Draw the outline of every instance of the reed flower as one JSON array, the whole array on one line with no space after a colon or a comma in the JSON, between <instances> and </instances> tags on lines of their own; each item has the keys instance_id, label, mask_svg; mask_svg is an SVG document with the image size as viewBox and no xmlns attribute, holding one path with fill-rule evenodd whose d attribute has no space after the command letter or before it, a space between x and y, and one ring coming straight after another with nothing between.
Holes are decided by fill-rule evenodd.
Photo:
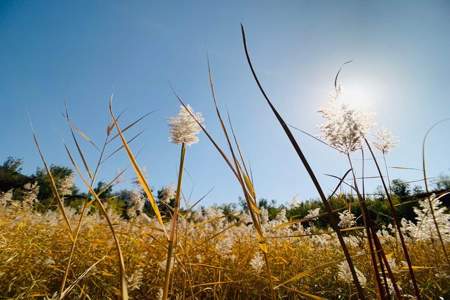
<instances>
[{"instance_id":1,"label":"reed flower","mask_svg":"<svg viewBox=\"0 0 450 300\"><path fill-rule=\"evenodd\" d=\"M144 207L145 203L145 199L141 193L138 191L134 190L129 192L127 202L128 202L127 213L128 217L132 218L136 218L137 216L142 214Z\"/></svg>"},{"instance_id":2,"label":"reed flower","mask_svg":"<svg viewBox=\"0 0 450 300\"><path fill-rule=\"evenodd\" d=\"M260 209L260 213L261 223L263 224L267 224L269 221L269 217L268 210L264 207Z\"/></svg>"},{"instance_id":3,"label":"reed flower","mask_svg":"<svg viewBox=\"0 0 450 300\"><path fill-rule=\"evenodd\" d=\"M275 220L279 222L279 223L283 223L287 221L288 220L286 214L286 209L284 208L282 209L281 209L279 213L276 215Z\"/></svg>"},{"instance_id":4,"label":"reed flower","mask_svg":"<svg viewBox=\"0 0 450 300\"><path fill-rule=\"evenodd\" d=\"M369 130L372 126L372 117L368 114L357 110L344 103L339 101L335 98L333 98L317 112L324 118L324 123L320 125L320 129L324 138L330 145L338 150L347 154L361 148L361 143L362 137L366 135Z\"/></svg>"},{"instance_id":5,"label":"reed flower","mask_svg":"<svg viewBox=\"0 0 450 300\"><path fill-rule=\"evenodd\" d=\"M72 193L73 188L74 184L74 175L72 174L69 175L64 177L59 184L58 189L58 191L62 196L71 195Z\"/></svg>"},{"instance_id":6,"label":"reed flower","mask_svg":"<svg viewBox=\"0 0 450 300\"><path fill-rule=\"evenodd\" d=\"M12 189L8 191L3 193L0 193L0 206L6 207L7 206L12 202L13 198L13 191Z\"/></svg>"},{"instance_id":7,"label":"reed flower","mask_svg":"<svg viewBox=\"0 0 450 300\"><path fill-rule=\"evenodd\" d=\"M142 268L137 268L128 278L128 286L131 291L134 290L138 290L141 286L143 282L144 277L143 276L143 272Z\"/></svg>"},{"instance_id":8,"label":"reed flower","mask_svg":"<svg viewBox=\"0 0 450 300\"><path fill-rule=\"evenodd\" d=\"M338 226L341 228L349 228L355 225L356 224L355 217L351 211L349 210L345 210L344 212L340 213L339 214L339 220Z\"/></svg>"},{"instance_id":9,"label":"reed flower","mask_svg":"<svg viewBox=\"0 0 450 300\"><path fill-rule=\"evenodd\" d=\"M388 153L389 152L395 147L396 143L394 138L392 134L389 130L385 129L378 130L375 136L377 140L373 143L376 148L384 154Z\"/></svg>"},{"instance_id":10,"label":"reed flower","mask_svg":"<svg viewBox=\"0 0 450 300\"><path fill-rule=\"evenodd\" d=\"M186 107L180 105L180 110L177 116L173 117L169 119L170 133L170 142L177 144L183 144L190 145L198 142L199 140L197 135L202 130L198 123L194 120L197 119L202 124L204 120L201 114L202 113L194 112L188 104ZM195 116L195 119L190 115L190 112Z\"/></svg>"},{"instance_id":11,"label":"reed flower","mask_svg":"<svg viewBox=\"0 0 450 300\"><path fill-rule=\"evenodd\" d=\"M31 184L33 183L28 183L24 185L24 191L22 205L27 208L31 208L35 205L34 204L38 202L39 185L37 183Z\"/></svg>"},{"instance_id":12,"label":"reed flower","mask_svg":"<svg viewBox=\"0 0 450 300\"><path fill-rule=\"evenodd\" d=\"M163 187L160 192L159 197L162 202L168 204L170 203L170 200L174 199L176 195L176 191L174 187L175 186L169 185Z\"/></svg>"},{"instance_id":13,"label":"reed flower","mask_svg":"<svg viewBox=\"0 0 450 300\"><path fill-rule=\"evenodd\" d=\"M252 259L250 262L250 266L257 272L261 272L263 268L265 265L264 259L262 255L258 252Z\"/></svg>"},{"instance_id":14,"label":"reed flower","mask_svg":"<svg viewBox=\"0 0 450 300\"><path fill-rule=\"evenodd\" d=\"M300 206L301 202L298 197L297 195L295 196L289 201L288 205L290 209L293 209L299 206Z\"/></svg>"},{"instance_id":15,"label":"reed flower","mask_svg":"<svg viewBox=\"0 0 450 300\"><path fill-rule=\"evenodd\" d=\"M308 220L313 221L317 219L320 213L320 208L317 208L309 210L307 216L306 214L305 219L310 219Z\"/></svg>"},{"instance_id":16,"label":"reed flower","mask_svg":"<svg viewBox=\"0 0 450 300\"><path fill-rule=\"evenodd\" d=\"M348 264L347 261L342 261L338 266L339 270L337 275L339 280L349 284L353 283L353 278ZM363 287L366 286L367 280L363 273L355 267L356 275L357 273L358 280Z\"/></svg>"},{"instance_id":17,"label":"reed flower","mask_svg":"<svg viewBox=\"0 0 450 300\"><path fill-rule=\"evenodd\" d=\"M438 237L437 232L431 212L429 203L427 199L418 202L419 207L414 207L415 218L416 222L402 220L404 229L410 236L419 241L426 241L433 237ZM439 226L439 230L444 241L445 242L450 242L450 215L447 211L447 209L437 197L433 193L430 200L433 210L437 225Z\"/></svg>"}]
</instances>

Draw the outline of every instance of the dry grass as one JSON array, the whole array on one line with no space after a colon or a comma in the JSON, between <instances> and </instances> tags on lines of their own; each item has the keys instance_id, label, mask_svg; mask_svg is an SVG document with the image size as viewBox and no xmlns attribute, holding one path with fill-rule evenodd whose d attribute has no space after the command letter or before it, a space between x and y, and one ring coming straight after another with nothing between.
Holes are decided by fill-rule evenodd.
<instances>
[{"instance_id":1,"label":"dry grass","mask_svg":"<svg viewBox=\"0 0 450 300\"><path fill-rule=\"evenodd\" d=\"M255 233L251 226L229 223L216 211L212 211L206 216L197 217L196 223L188 223L184 217L180 219L178 245L171 289L174 299L252 299L269 298L270 293L264 271L252 269L251 262L259 248L255 238ZM60 287L71 246L63 218L57 213L42 215L34 214L27 210L12 208L0 210L0 288L4 298L26 299L52 296ZM347 297L355 293L354 287L337 279L338 265L344 258L336 239L330 234L292 238L268 238L269 254L272 273L276 285L292 280L276 288L277 297L286 299L309 298L308 294L326 298ZM164 280L164 267L167 255L167 241L163 232L159 229L156 221L143 218L130 222L111 216L123 250L126 265L130 298L139 299L156 299ZM68 280L68 285L93 264L101 260L90 272L75 285L68 298L99 299L113 299L120 295L117 257L109 228L99 215L86 216L79 238ZM436 245L425 242L408 243L422 295L434 298L440 295L449 295L450 287L448 275L450 271ZM355 265L367 278L366 294L371 298L375 297L374 282L368 249L364 248L360 231L353 231L353 238L347 240ZM394 237L382 237L383 246L387 254L396 260L398 267L394 270L403 294L412 294L407 268L401 267L402 255L401 250L396 248ZM265 225L268 236L279 234L300 234L293 229L283 228L277 220ZM69 211L70 223L75 226L78 217Z\"/></svg>"}]
</instances>

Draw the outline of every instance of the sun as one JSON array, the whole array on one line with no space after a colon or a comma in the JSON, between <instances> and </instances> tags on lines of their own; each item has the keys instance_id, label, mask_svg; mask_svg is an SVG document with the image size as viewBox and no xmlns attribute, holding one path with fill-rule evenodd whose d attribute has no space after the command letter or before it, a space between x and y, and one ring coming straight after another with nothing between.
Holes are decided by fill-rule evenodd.
<instances>
[{"instance_id":1,"label":"sun","mask_svg":"<svg viewBox=\"0 0 450 300\"><path fill-rule=\"evenodd\" d=\"M375 111L377 102L379 98L379 89L374 81L362 79L357 80L349 80L343 83L341 89L341 93L338 99L343 103L347 104L352 107L359 110L370 111Z\"/></svg>"}]
</instances>

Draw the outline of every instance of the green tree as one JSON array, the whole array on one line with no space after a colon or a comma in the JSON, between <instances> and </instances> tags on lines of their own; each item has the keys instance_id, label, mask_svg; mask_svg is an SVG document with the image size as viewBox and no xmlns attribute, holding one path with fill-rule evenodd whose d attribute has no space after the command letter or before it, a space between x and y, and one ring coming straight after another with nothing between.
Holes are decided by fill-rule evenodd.
<instances>
[{"instance_id":1,"label":"green tree","mask_svg":"<svg viewBox=\"0 0 450 300\"><path fill-rule=\"evenodd\" d=\"M0 167L0 192L6 192L12 189L22 188L26 184L34 180L32 178L21 173L22 171L23 160L12 157L8 157L3 163Z\"/></svg>"},{"instance_id":2,"label":"green tree","mask_svg":"<svg viewBox=\"0 0 450 300\"><path fill-rule=\"evenodd\" d=\"M45 169L38 168L34 176L34 180L38 183L39 187L39 191L38 198L41 204L45 207L52 207L57 204L54 199L54 195L52 191L52 184L50 178ZM55 165L50 165L50 171L55 181L58 191L61 193L62 189L66 189L67 179L71 180L73 175L73 171L68 167ZM64 192L61 194L72 194L70 193Z\"/></svg>"},{"instance_id":3,"label":"green tree","mask_svg":"<svg viewBox=\"0 0 450 300\"><path fill-rule=\"evenodd\" d=\"M450 176L446 175L440 175L436 183L436 186L437 190L449 190L450 188Z\"/></svg>"},{"instance_id":4,"label":"green tree","mask_svg":"<svg viewBox=\"0 0 450 300\"><path fill-rule=\"evenodd\" d=\"M404 198L409 196L411 195L410 184L407 183L402 180L398 179L393 179L392 182L391 187L392 193L400 198Z\"/></svg>"},{"instance_id":5,"label":"green tree","mask_svg":"<svg viewBox=\"0 0 450 300\"><path fill-rule=\"evenodd\" d=\"M110 198L114 196L113 190L113 186L111 185L108 186L108 183L101 181L99 181L94 189L94 190L97 194L101 193L100 198L105 199L106 199Z\"/></svg>"}]
</instances>

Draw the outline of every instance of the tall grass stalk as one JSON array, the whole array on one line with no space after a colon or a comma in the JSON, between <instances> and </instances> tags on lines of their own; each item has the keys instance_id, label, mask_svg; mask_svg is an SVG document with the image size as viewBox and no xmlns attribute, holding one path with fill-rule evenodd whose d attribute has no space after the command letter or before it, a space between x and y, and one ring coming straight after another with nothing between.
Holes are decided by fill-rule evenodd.
<instances>
[{"instance_id":1,"label":"tall grass stalk","mask_svg":"<svg viewBox=\"0 0 450 300\"><path fill-rule=\"evenodd\" d=\"M75 231L75 235L72 244L64 275L60 290L60 299L62 299L64 290L71 264L76 246L81 228L83 218L85 214L86 209L93 203L93 200L89 201L84 201L77 224ZM108 135L103 145L97 165L94 171L93 176L89 185L93 186L95 182L96 176L98 174L98 170L100 166L100 163L104 154L106 146L106 142L108 138ZM91 194L88 194L88 198L89 196Z\"/></svg>"},{"instance_id":2,"label":"tall grass stalk","mask_svg":"<svg viewBox=\"0 0 450 300\"><path fill-rule=\"evenodd\" d=\"M337 236L347 262L355 285L357 290L358 296L361 299L365 299L364 292L356 274L354 265L349 252L337 223L336 216L333 212L331 205L330 205L316 176L309 163L285 121L278 112L268 97L261 84L260 83L253 66L249 55L246 40L245 31L243 26L241 23L241 30L244 49L247 61L259 89L282 127L308 173L314 185L317 190L327 212L328 212L330 220L330 224Z\"/></svg>"},{"instance_id":3,"label":"tall grass stalk","mask_svg":"<svg viewBox=\"0 0 450 300\"><path fill-rule=\"evenodd\" d=\"M175 205L172 216L171 221L171 227L168 242L167 258L166 265L164 281L164 286L162 299L165 300L168 298L170 282L171 275L172 269L172 260L175 250L176 252L177 237L177 233L178 221L180 206L180 199L184 166L185 157L186 151L186 146L184 142L181 146L180 159L177 186L175 198Z\"/></svg>"},{"instance_id":4,"label":"tall grass stalk","mask_svg":"<svg viewBox=\"0 0 450 300\"><path fill-rule=\"evenodd\" d=\"M57 204L60 211L63 217L68 230L70 239L74 241L74 237L73 230L70 223L64 208L64 205L63 200L59 194L56 184L56 182L48 165L42 152L36 135L33 129L33 140L37 149L46 171L51 183L51 188L53 195L57 201Z\"/></svg>"},{"instance_id":5,"label":"tall grass stalk","mask_svg":"<svg viewBox=\"0 0 450 300\"><path fill-rule=\"evenodd\" d=\"M383 264L385 268L386 266L386 270L390 279L397 299L402 299L402 298L398 285L388 261L385 253L381 245L381 243L377 235L375 234L372 236L374 237L374 241L377 252L380 258L380 265L383 272L384 274L384 271ZM387 296L389 297L389 287L387 283L386 276L383 276L385 283ZM375 233L377 233L373 225L370 229Z\"/></svg>"},{"instance_id":6,"label":"tall grass stalk","mask_svg":"<svg viewBox=\"0 0 450 300\"><path fill-rule=\"evenodd\" d=\"M418 287L411 261L407 247L401 229L401 225L398 219L396 211L387 186L377 159L368 141L364 136L364 140L370 152L374 162L381 181L386 194L387 199L390 207L391 212L396 228L397 232L399 236L404 256L407 263L409 272L413 286L416 299L421 299L420 295L420 291Z\"/></svg>"},{"instance_id":7,"label":"tall grass stalk","mask_svg":"<svg viewBox=\"0 0 450 300\"><path fill-rule=\"evenodd\" d=\"M353 184L356 192L358 201L360 206L364 226L366 231L372 265L374 271L374 275L376 280L377 292L378 290L377 296L382 296L384 293L384 291L379 274L380 274L377 265L377 261L373 243L373 234L375 234L371 229L371 222L370 218L365 201L364 190L362 195L361 195L355 173L353 164L351 158L350 153L347 153L346 155L350 168L352 171ZM362 182L364 182L364 174L362 174ZM361 164L364 166L364 159ZM361 148L362 154L364 150ZM363 186L364 189L364 183Z\"/></svg>"},{"instance_id":8,"label":"tall grass stalk","mask_svg":"<svg viewBox=\"0 0 450 300\"><path fill-rule=\"evenodd\" d=\"M259 210L256 201L256 195L251 177L247 170L242 168L236 155L227 130L220 113L215 95L214 85L212 79L210 68L209 69L209 74L210 86L213 99L218 119L227 142L232 158L228 158L223 149L218 144L211 135L191 111L187 110L197 123L224 160L236 178L242 189L254 227L256 231L260 250L264 258L267 276L272 299L276 298L268 256L268 246L261 225L259 214ZM181 105L187 109L187 107L182 98L174 91L174 93Z\"/></svg>"},{"instance_id":9,"label":"tall grass stalk","mask_svg":"<svg viewBox=\"0 0 450 300\"><path fill-rule=\"evenodd\" d=\"M109 103L109 107L111 118L112 116L112 121L117 130L119 136L126 151L128 157L137 177L138 182L143 189L151 206L162 229L165 235L168 236L162 218L161 214L153 194L151 189L141 169L137 163L136 159L123 134L123 132L119 125L116 117L113 112L112 107L112 97Z\"/></svg>"},{"instance_id":10,"label":"tall grass stalk","mask_svg":"<svg viewBox=\"0 0 450 300\"><path fill-rule=\"evenodd\" d=\"M60 289L60 299L63 299L64 295L68 294L68 292L64 293L66 283L70 268L74 253L81 228L83 218L86 210L94 201L85 201L81 210L77 225L75 231L74 239L73 239L69 256L65 270L63 278ZM97 163L96 168L93 174L91 175L90 169L87 164L85 157L76 137L74 131L74 127L70 119L68 111L67 105L66 103L65 118L70 130L72 138L73 139L87 172L91 176L91 181L90 185L93 186L95 181L96 176L104 153L110 132L111 131L107 131L107 136L103 145L100 155L100 157Z\"/></svg>"},{"instance_id":11,"label":"tall grass stalk","mask_svg":"<svg viewBox=\"0 0 450 300\"><path fill-rule=\"evenodd\" d=\"M117 251L117 255L119 259L120 288L121 292L121 300L128 300L128 293L126 273L124 260L119 240L111 220L101 200L98 195L93 188L89 183L84 177L78 165L74 159L70 151L66 145L64 145L68 156L72 164L79 176L82 181L99 206L102 213L107 221L109 227L111 231Z\"/></svg>"},{"instance_id":12,"label":"tall grass stalk","mask_svg":"<svg viewBox=\"0 0 450 300\"><path fill-rule=\"evenodd\" d=\"M84 201L77 224L70 252L60 290L60 299L69 293L67 292L63 293L69 272L74 253L80 232L83 219L85 215L85 212L95 200ZM117 138L119 134L117 134L112 137L111 136L114 124L108 124L106 131L106 136L100 151L99 157L97 161L96 166L92 175L90 185L94 186L101 165L105 162L104 157L107 146L116 138ZM67 103L64 116L69 127L72 138L77 148L79 154L84 164L87 173L91 174L89 166L87 165L87 161L76 137L74 130L76 128L70 118L67 105ZM151 112L142 116L124 128L125 131L131 128L153 112ZM116 180L125 171L122 171L108 184L98 193L98 197L113 184ZM98 149L97 145L85 134L78 129L77 132L85 139L97 149ZM119 147L108 156L108 158L112 156L122 149Z\"/></svg>"},{"instance_id":13,"label":"tall grass stalk","mask_svg":"<svg viewBox=\"0 0 450 300\"><path fill-rule=\"evenodd\" d=\"M433 124L427 131L423 139L422 144L422 163L423 177L426 192L429 193L429 189L427 176L426 165L426 161L425 150L427 137L436 126L442 123L450 120L450 118L445 118ZM435 228L442 248L443 252L448 264L450 265L450 260L440 231L439 226L436 219L434 209L431 201L431 197L429 196L428 195L427 199ZM432 237L431 235L431 239L433 239Z\"/></svg>"},{"instance_id":14,"label":"tall grass stalk","mask_svg":"<svg viewBox=\"0 0 450 300\"><path fill-rule=\"evenodd\" d=\"M239 161L229 135L218 107L213 79L210 64L208 58L208 78L209 80L211 93L213 100L217 116L227 142L234 164L235 169L237 173L237 178L243 189L243 191L253 223L257 233L258 241L260 250L264 258L267 275L272 299L276 298L268 254L269 251L265 236L262 229L260 217L260 212L257 206L256 199L256 195L253 182L247 168L233 127L231 121L229 114L227 112L230 127L232 134L241 162Z\"/></svg>"}]
</instances>

